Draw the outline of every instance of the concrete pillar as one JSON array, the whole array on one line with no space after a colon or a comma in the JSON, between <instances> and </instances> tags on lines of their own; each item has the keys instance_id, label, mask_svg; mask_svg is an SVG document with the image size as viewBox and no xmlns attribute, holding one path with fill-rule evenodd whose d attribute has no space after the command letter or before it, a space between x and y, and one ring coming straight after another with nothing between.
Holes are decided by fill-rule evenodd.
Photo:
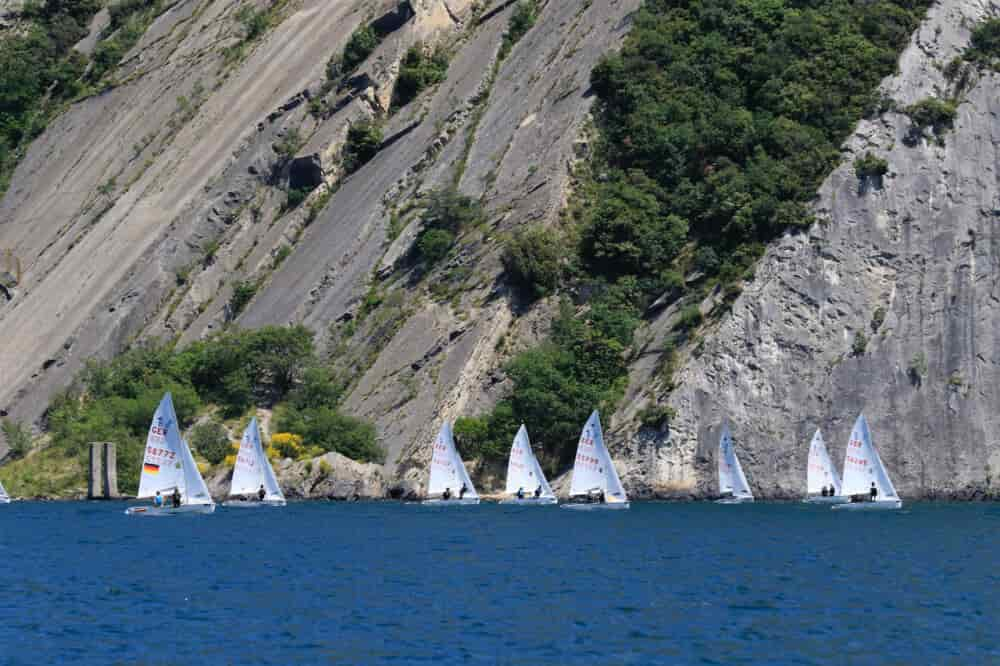
<instances>
[{"instance_id":1,"label":"concrete pillar","mask_svg":"<svg viewBox=\"0 0 1000 666\"><path fill-rule=\"evenodd\" d=\"M119 496L117 484L116 447L115 443L108 442L103 444L103 465L104 469L103 482L103 497L107 499L117 499Z\"/></svg>"},{"instance_id":2,"label":"concrete pillar","mask_svg":"<svg viewBox=\"0 0 1000 666\"><path fill-rule=\"evenodd\" d=\"M88 495L88 499L97 499L103 496L103 479L102 470L103 454L102 456L103 447L101 443L90 443L89 462Z\"/></svg>"}]
</instances>

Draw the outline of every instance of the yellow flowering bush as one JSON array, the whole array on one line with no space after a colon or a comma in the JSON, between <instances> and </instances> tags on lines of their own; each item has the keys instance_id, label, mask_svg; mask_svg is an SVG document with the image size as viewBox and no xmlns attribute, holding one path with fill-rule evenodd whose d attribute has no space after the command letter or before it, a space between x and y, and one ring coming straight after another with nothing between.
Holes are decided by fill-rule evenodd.
<instances>
[{"instance_id":1,"label":"yellow flowering bush","mask_svg":"<svg viewBox=\"0 0 1000 666\"><path fill-rule=\"evenodd\" d=\"M272 436L270 444L268 448L268 456L272 458L276 457L298 459L305 451L302 437L296 434L285 432L281 432Z\"/></svg>"}]
</instances>

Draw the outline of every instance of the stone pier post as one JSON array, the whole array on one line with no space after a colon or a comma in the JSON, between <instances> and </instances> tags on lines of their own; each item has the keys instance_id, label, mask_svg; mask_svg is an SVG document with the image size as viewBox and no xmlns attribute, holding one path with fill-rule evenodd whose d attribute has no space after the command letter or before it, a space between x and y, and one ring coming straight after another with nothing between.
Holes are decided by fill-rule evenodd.
<instances>
[{"instance_id":1,"label":"stone pier post","mask_svg":"<svg viewBox=\"0 0 1000 666\"><path fill-rule=\"evenodd\" d=\"M103 478L103 495L105 499L117 499L119 496L117 485L116 447L115 443L108 442L103 444L103 465L104 469Z\"/></svg>"},{"instance_id":2,"label":"stone pier post","mask_svg":"<svg viewBox=\"0 0 1000 666\"><path fill-rule=\"evenodd\" d=\"M88 499L97 499L102 497L103 493L102 483L103 479L102 470L103 454L102 456L103 447L101 443L90 443L89 462L88 493Z\"/></svg>"}]
</instances>

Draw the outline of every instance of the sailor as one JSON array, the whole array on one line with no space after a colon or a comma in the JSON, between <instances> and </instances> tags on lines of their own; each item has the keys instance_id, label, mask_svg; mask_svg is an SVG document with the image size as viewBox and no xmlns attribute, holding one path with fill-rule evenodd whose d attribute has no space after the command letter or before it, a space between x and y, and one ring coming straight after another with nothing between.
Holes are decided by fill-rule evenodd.
<instances>
[{"instance_id":1,"label":"sailor","mask_svg":"<svg viewBox=\"0 0 1000 666\"><path fill-rule=\"evenodd\" d=\"M450 500L451 496L451 494L450 487L446 487L441 497L445 500Z\"/></svg>"},{"instance_id":2,"label":"sailor","mask_svg":"<svg viewBox=\"0 0 1000 666\"><path fill-rule=\"evenodd\" d=\"M602 489L601 488L599 495L599 499L600 503L606 503L606 499L604 490Z\"/></svg>"},{"instance_id":3,"label":"sailor","mask_svg":"<svg viewBox=\"0 0 1000 666\"><path fill-rule=\"evenodd\" d=\"M155 495L153 502L155 507L163 507L163 499L159 490L158 490Z\"/></svg>"},{"instance_id":4,"label":"sailor","mask_svg":"<svg viewBox=\"0 0 1000 666\"><path fill-rule=\"evenodd\" d=\"M463 499L465 494L467 490L467 486L465 482L463 482L462 486L459 492L459 499Z\"/></svg>"},{"instance_id":5,"label":"sailor","mask_svg":"<svg viewBox=\"0 0 1000 666\"><path fill-rule=\"evenodd\" d=\"M257 491L257 495L258 501L263 502L265 498L266 494L266 492L263 484L261 484L259 490Z\"/></svg>"},{"instance_id":6,"label":"sailor","mask_svg":"<svg viewBox=\"0 0 1000 666\"><path fill-rule=\"evenodd\" d=\"M524 491L523 487L519 487L517 491L516 495L518 499L524 499Z\"/></svg>"},{"instance_id":7,"label":"sailor","mask_svg":"<svg viewBox=\"0 0 1000 666\"><path fill-rule=\"evenodd\" d=\"M540 498L542 492L542 488L540 484L534 492L534 496L536 499Z\"/></svg>"},{"instance_id":8,"label":"sailor","mask_svg":"<svg viewBox=\"0 0 1000 666\"><path fill-rule=\"evenodd\" d=\"M172 502L174 507L180 507L181 503L181 496L179 492L179 489L175 487L172 496Z\"/></svg>"},{"instance_id":9,"label":"sailor","mask_svg":"<svg viewBox=\"0 0 1000 666\"><path fill-rule=\"evenodd\" d=\"M875 502L878 495L878 491L874 482L872 482L869 493L870 495L870 501Z\"/></svg>"},{"instance_id":10,"label":"sailor","mask_svg":"<svg viewBox=\"0 0 1000 666\"><path fill-rule=\"evenodd\" d=\"M821 492L823 497L827 497L828 495L827 486L825 485L823 486L822 487Z\"/></svg>"}]
</instances>

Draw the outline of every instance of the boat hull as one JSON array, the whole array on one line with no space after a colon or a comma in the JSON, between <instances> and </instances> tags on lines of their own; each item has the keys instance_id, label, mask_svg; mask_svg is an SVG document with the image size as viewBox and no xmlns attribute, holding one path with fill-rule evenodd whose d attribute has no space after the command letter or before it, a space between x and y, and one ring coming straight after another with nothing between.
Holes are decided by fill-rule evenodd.
<instances>
[{"instance_id":1,"label":"boat hull","mask_svg":"<svg viewBox=\"0 0 1000 666\"><path fill-rule=\"evenodd\" d=\"M214 504L195 504L183 505L176 507L133 506L125 510L126 515L135 516L153 516L158 517L191 514L210 514L214 512L216 505Z\"/></svg>"},{"instance_id":2,"label":"boat hull","mask_svg":"<svg viewBox=\"0 0 1000 666\"><path fill-rule=\"evenodd\" d=\"M500 501L500 504L511 505L535 506L546 505L552 505L557 504L557 499L553 497L527 498L520 499L515 497L516 498L506 498Z\"/></svg>"},{"instance_id":3,"label":"boat hull","mask_svg":"<svg viewBox=\"0 0 1000 666\"><path fill-rule=\"evenodd\" d=\"M275 507L282 507L286 506L286 501L282 500L247 501L243 500L227 500L222 503L222 507L231 508L252 508Z\"/></svg>"},{"instance_id":4,"label":"boat hull","mask_svg":"<svg viewBox=\"0 0 1000 666\"><path fill-rule=\"evenodd\" d=\"M481 502L479 498L464 498L460 499L450 499L446 500L442 499L426 499L421 502L422 505L437 506L469 505L477 505Z\"/></svg>"},{"instance_id":5,"label":"boat hull","mask_svg":"<svg viewBox=\"0 0 1000 666\"><path fill-rule=\"evenodd\" d=\"M716 500L715 503L718 504L730 505L731 504L740 504L753 503L755 498L739 498L733 497L731 498L724 498Z\"/></svg>"},{"instance_id":6,"label":"boat hull","mask_svg":"<svg viewBox=\"0 0 1000 666\"><path fill-rule=\"evenodd\" d=\"M803 503L814 504L821 504L828 505L849 503L849 497L845 496L816 496L812 497L809 497L803 500Z\"/></svg>"},{"instance_id":7,"label":"boat hull","mask_svg":"<svg viewBox=\"0 0 1000 666\"><path fill-rule=\"evenodd\" d=\"M630 502L622 502L602 503L598 502L588 503L574 502L572 503L565 503L558 505L563 509L582 511L607 510L624 510L630 508Z\"/></svg>"},{"instance_id":8,"label":"boat hull","mask_svg":"<svg viewBox=\"0 0 1000 666\"><path fill-rule=\"evenodd\" d=\"M3 498L1 499L0 500L0 504L9 504L11 503L11 499L7 498Z\"/></svg>"},{"instance_id":9,"label":"boat hull","mask_svg":"<svg viewBox=\"0 0 1000 666\"><path fill-rule=\"evenodd\" d=\"M849 502L832 506L831 509L836 510L861 511L874 511L897 510L902 507L902 500L893 500L891 501L859 502Z\"/></svg>"}]
</instances>

